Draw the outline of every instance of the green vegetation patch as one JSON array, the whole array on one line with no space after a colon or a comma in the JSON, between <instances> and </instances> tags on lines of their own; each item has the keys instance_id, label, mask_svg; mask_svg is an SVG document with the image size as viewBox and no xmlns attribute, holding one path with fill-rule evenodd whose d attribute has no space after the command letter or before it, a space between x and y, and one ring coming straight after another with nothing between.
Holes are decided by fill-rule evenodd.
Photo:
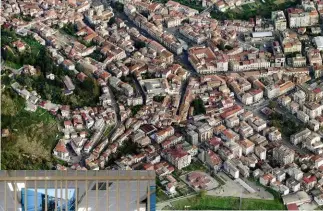
<instances>
[{"instance_id":1,"label":"green vegetation patch","mask_svg":"<svg viewBox=\"0 0 323 211\"><path fill-rule=\"evenodd\" d=\"M138 144L131 141L125 141L122 146L119 147L116 153L112 154L111 159L110 157L108 161L105 165L105 167L110 167L119 159L124 155L128 154L139 153L140 149L139 145Z\"/></svg>"},{"instance_id":2,"label":"green vegetation patch","mask_svg":"<svg viewBox=\"0 0 323 211\"><path fill-rule=\"evenodd\" d=\"M289 117L274 111L269 118L271 120L271 124L275 127L279 129L284 136L288 137L293 134L302 130L306 127L305 126L304 124L299 122L300 121L295 121L295 119Z\"/></svg>"},{"instance_id":3,"label":"green vegetation patch","mask_svg":"<svg viewBox=\"0 0 323 211\"><path fill-rule=\"evenodd\" d=\"M142 41L135 41L134 46L134 47L138 49L146 47L146 43Z\"/></svg>"},{"instance_id":4,"label":"green vegetation patch","mask_svg":"<svg viewBox=\"0 0 323 211\"><path fill-rule=\"evenodd\" d=\"M53 116L52 116L46 111L40 108L37 109L36 112L29 112L24 109L25 105L25 100L19 96L10 88L6 88L2 93L1 104L1 118L2 128L8 128L10 132L10 136L2 139L2 153L1 155L2 161L1 165L2 169L49 169L53 159L51 156L51 151L57 142L58 128L57 129L58 124Z\"/></svg>"},{"instance_id":5,"label":"green vegetation patch","mask_svg":"<svg viewBox=\"0 0 323 211\"><path fill-rule=\"evenodd\" d=\"M132 106L131 109L132 115L135 116L138 112L143 106L144 105L135 105L137 106Z\"/></svg>"},{"instance_id":6,"label":"green vegetation patch","mask_svg":"<svg viewBox=\"0 0 323 211\"><path fill-rule=\"evenodd\" d=\"M114 127L115 125L114 124L109 126L108 126L104 132L103 135L103 137L108 137L110 133Z\"/></svg>"},{"instance_id":7,"label":"green vegetation patch","mask_svg":"<svg viewBox=\"0 0 323 211\"><path fill-rule=\"evenodd\" d=\"M180 200L172 203L174 210L183 210L186 208L193 210L206 210L210 209L215 210L239 210L240 204L240 199L237 197L222 197L208 196L208 195L200 197L199 195L194 197ZM277 200L272 200L250 199L242 199L241 204L241 210L285 210L285 206Z\"/></svg>"},{"instance_id":8,"label":"green vegetation patch","mask_svg":"<svg viewBox=\"0 0 323 211\"><path fill-rule=\"evenodd\" d=\"M166 96L157 95L159 96L154 96L153 99L154 101L159 102L163 102L163 101L165 97Z\"/></svg>"},{"instance_id":9,"label":"green vegetation patch","mask_svg":"<svg viewBox=\"0 0 323 211\"><path fill-rule=\"evenodd\" d=\"M256 16L260 16L264 18L270 18L271 16L271 12L274 11L280 10L284 10L290 7L294 7L298 4L298 0L264 0L264 3L260 0L256 0L255 3L246 4L236 8L227 10L224 12L216 11L212 11L211 14L212 18L214 18L218 20L223 20L228 19L232 20L235 19L248 20Z\"/></svg>"},{"instance_id":10,"label":"green vegetation patch","mask_svg":"<svg viewBox=\"0 0 323 211\"><path fill-rule=\"evenodd\" d=\"M187 171L206 171L207 169L200 161L196 161L194 162L193 162L188 166L182 169L182 170Z\"/></svg>"},{"instance_id":11,"label":"green vegetation patch","mask_svg":"<svg viewBox=\"0 0 323 211\"><path fill-rule=\"evenodd\" d=\"M90 57L95 60L101 62L105 61L104 60L104 57L97 48L94 52L89 55L89 57Z\"/></svg>"},{"instance_id":12,"label":"green vegetation patch","mask_svg":"<svg viewBox=\"0 0 323 211\"><path fill-rule=\"evenodd\" d=\"M194 115L205 114L206 112L205 106L204 105L204 101L203 103L202 99L197 99L193 100L191 105L194 107Z\"/></svg>"},{"instance_id":13,"label":"green vegetation patch","mask_svg":"<svg viewBox=\"0 0 323 211\"><path fill-rule=\"evenodd\" d=\"M72 71L66 70L61 66L56 65L50 55L46 48L31 37L23 37L17 36L14 32L4 28L1 32L1 40L4 44L9 46L12 49L5 51L4 56L5 64L10 64L10 67L15 68L27 64L35 66L39 73L37 76L21 75L16 77L16 79L20 84L36 91L45 100L50 100L55 103L62 104L67 104L73 107L95 106L99 102L100 90L99 86L96 80L90 77L81 82L75 78L75 73ZM73 81L76 88L72 95L65 96L63 92L65 88L63 82L63 76L68 75ZM18 39L20 39L26 43L31 48L24 51L26 52L20 53L15 51L11 44L13 42ZM51 73L55 74L55 80L50 80L46 79L46 75Z\"/></svg>"},{"instance_id":14,"label":"green vegetation patch","mask_svg":"<svg viewBox=\"0 0 323 211\"><path fill-rule=\"evenodd\" d=\"M76 37L76 33L77 31L74 24L73 23L69 23L65 25L61 28L61 32L68 34L68 35Z\"/></svg>"},{"instance_id":15,"label":"green vegetation patch","mask_svg":"<svg viewBox=\"0 0 323 211\"><path fill-rule=\"evenodd\" d=\"M157 198L157 200L159 203L163 201L165 201L169 199L168 195L163 191L161 187L157 186L156 194Z\"/></svg>"}]
</instances>

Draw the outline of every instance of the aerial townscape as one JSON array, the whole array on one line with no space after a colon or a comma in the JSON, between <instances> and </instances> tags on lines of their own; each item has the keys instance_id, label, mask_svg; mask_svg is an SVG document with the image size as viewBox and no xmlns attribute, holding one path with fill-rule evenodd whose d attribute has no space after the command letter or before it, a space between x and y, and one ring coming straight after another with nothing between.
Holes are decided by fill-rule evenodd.
<instances>
[{"instance_id":1,"label":"aerial townscape","mask_svg":"<svg viewBox=\"0 0 323 211\"><path fill-rule=\"evenodd\" d=\"M243 210L323 210L323 35L323 0L98 0L3 0L1 6L1 169L109 170L152 170L156 171L157 197L157 209L170 210L198 209Z\"/></svg>"}]
</instances>

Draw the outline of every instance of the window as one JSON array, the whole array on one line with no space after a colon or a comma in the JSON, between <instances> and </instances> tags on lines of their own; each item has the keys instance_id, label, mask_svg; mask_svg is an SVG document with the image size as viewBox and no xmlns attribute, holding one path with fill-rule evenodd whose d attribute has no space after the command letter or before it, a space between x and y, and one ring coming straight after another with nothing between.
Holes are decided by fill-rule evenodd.
<instances>
[{"instance_id":1,"label":"window","mask_svg":"<svg viewBox=\"0 0 323 211\"><path fill-rule=\"evenodd\" d=\"M98 182L98 190L107 190L107 187L106 182ZM96 190L96 182L92 187L91 191L92 190ZM109 188L112 184L112 182L109 182L108 186Z\"/></svg>"},{"instance_id":2,"label":"window","mask_svg":"<svg viewBox=\"0 0 323 211\"><path fill-rule=\"evenodd\" d=\"M75 211L75 189L63 189L57 188L57 192L56 190L52 188L48 188L47 191L43 188L37 188L37 193L34 188L27 188L26 191L24 187L21 190L21 198L22 208L23 210L27 209L29 211L35 211L35 207L37 208L36 211L44 211L44 210L46 206L45 204L47 204L47 209L53 211L51 210L55 210L55 206L56 206L58 211L62 209L65 211ZM64 210L67 206L68 210ZM37 199L37 205L36 203L35 205L36 201ZM46 195L46 191L47 193L47 198ZM65 194L67 193L68 195Z\"/></svg>"}]
</instances>

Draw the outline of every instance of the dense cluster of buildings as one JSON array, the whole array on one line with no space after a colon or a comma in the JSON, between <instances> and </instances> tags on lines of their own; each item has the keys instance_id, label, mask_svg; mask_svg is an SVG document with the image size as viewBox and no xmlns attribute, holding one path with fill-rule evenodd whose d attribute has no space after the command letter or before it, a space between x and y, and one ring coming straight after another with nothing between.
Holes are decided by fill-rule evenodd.
<instances>
[{"instance_id":1,"label":"dense cluster of buildings","mask_svg":"<svg viewBox=\"0 0 323 211\"><path fill-rule=\"evenodd\" d=\"M248 21L236 20L216 21L206 12L201 14L196 10L170 0L166 4L147 1L118 1L125 4L123 14L118 14L103 2L82 0L63 2L25 2L5 1L1 9L4 20L0 23L11 28L20 36L30 35L46 48L54 62L75 75L66 74L62 79L65 96L73 95L77 83L82 83L89 78L94 79L101 89L98 106L76 108L45 101L35 92L28 90L16 82L10 86L27 101L26 106L27 111L36 111L37 107L43 108L57 117L62 135L53 151L54 156L69 163L67 168L59 165L59 169L134 169L155 170L163 186L163 190L174 197L177 193L179 179L174 177L173 172L183 170L193 162L202 162L212 175L222 170L233 179L254 177L263 185L268 186L285 196L285 204L299 204L308 202L308 194L312 194L314 199L319 205L323 205L323 146L320 129L323 125L323 87L322 83L306 84L311 78L323 77L322 55L323 37L306 34L305 26L315 33L323 7L321 3L304 0L298 8L289 8L285 11L273 11L270 20L256 17ZM276 101L306 127L288 138L293 147L287 144L282 130L268 118L274 111L268 108L262 109L262 113L249 108L255 103L268 105L269 100ZM205 189L210 182L207 176L196 173L186 174L186 180L196 189ZM214 5L223 11L253 1L202 1L206 7ZM24 74L33 75L37 74L36 68L26 64L20 71ZM11 44L21 53L29 46L20 40ZM14 17L9 21L10 14L20 14L32 17L31 22ZM71 26L75 31L71 35L55 28ZM290 199L298 194L305 200L297 203ZM57 76L50 72L45 78L50 81ZM134 148L132 152L123 153L125 146Z\"/></svg>"}]
</instances>

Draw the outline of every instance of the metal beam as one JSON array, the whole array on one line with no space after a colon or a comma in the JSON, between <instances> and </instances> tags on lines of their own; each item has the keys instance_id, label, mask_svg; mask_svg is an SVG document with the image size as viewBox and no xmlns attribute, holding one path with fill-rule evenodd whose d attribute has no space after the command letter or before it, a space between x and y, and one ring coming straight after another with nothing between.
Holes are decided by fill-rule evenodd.
<instances>
[{"instance_id":1,"label":"metal beam","mask_svg":"<svg viewBox=\"0 0 323 211\"><path fill-rule=\"evenodd\" d=\"M64 180L71 181L80 180L78 181L85 180L100 180L119 181L123 181L134 180L138 181L147 180L155 180L155 176L132 176L134 175L128 176L109 176L111 175L103 176L87 176L87 178L84 174L84 176L67 176L69 177L63 176L57 176L37 177L33 177L35 176L29 177L12 177L8 176L0 177L0 181L49 181L59 181Z\"/></svg>"},{"instance_id":2,"label":"metal beam","mask_svg":"<svg viewBox=\"0 0 323 211\"><path fill-rule=\"evenodd\" d=\"M151 195L150 190L150 181L147 181L147 190L148 188L147 193L147 210L150 211L151 211L150 208L150 193Z\"/></svg>"}]
</instances>

